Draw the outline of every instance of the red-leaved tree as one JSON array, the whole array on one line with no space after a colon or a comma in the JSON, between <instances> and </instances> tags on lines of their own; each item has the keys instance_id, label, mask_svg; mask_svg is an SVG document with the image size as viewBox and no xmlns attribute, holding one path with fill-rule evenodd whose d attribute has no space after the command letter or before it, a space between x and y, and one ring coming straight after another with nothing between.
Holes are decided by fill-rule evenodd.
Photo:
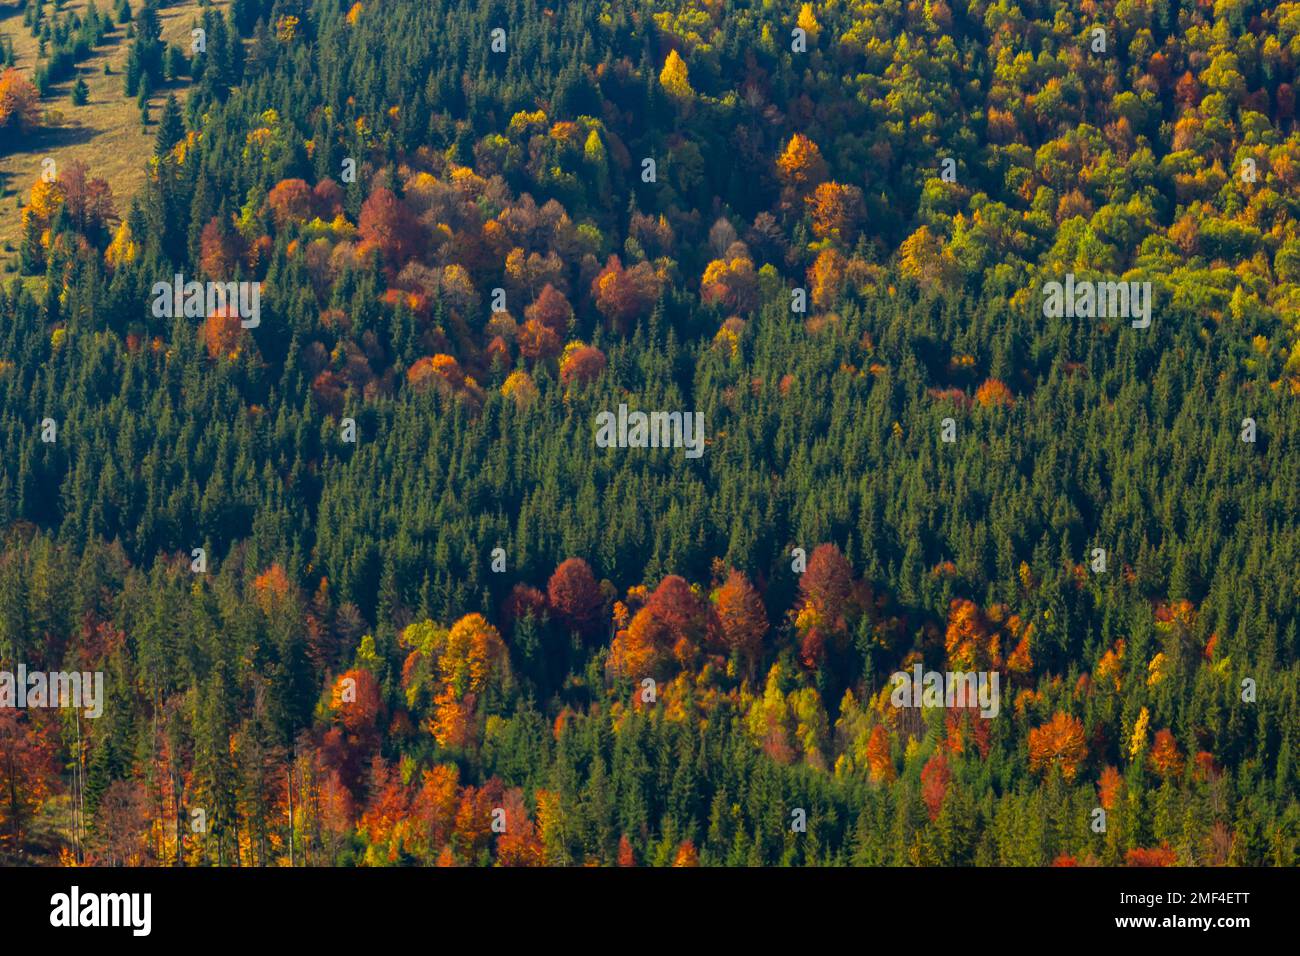
<instances>
[{"instance_id":1,"label":"red-leaved tree","mask_svg":"<svg viewBox=\"0 0 1300 956\"><path fill-rule=\"evenodd\" d=\"M560 621L568 627L579 632L589 632L596 622L603 599L599 586L589 566L582 558L568 558L559 565L549 580L547 589L549 602Z\"/></svg>"}]
</instances>

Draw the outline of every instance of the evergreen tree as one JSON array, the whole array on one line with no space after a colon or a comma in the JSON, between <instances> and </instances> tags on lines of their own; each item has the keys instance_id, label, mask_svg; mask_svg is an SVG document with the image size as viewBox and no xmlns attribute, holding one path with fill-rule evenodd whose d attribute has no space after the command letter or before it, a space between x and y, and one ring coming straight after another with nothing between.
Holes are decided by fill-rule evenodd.
<instances>
[{"instance_id":1,"label":"evergreen tree","mask_svg":"<svg viewBox=\"0 0 1300 956\"><path fill-rule=\"evenodd\" d=\"M185 128L179 104L174 94L169 93L159 120L155 141L155 155L160 157L168 154L174 146L185 138Z\"/></svg>"}]
</instances>

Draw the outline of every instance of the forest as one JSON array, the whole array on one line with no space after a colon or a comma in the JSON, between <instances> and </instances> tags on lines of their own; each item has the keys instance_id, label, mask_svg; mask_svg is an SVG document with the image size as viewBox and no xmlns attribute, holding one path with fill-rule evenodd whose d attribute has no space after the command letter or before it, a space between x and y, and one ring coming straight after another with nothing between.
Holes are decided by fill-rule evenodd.
<instances>
[{"instance_id":1,"label":"forest","mask_svg":"<svg viewBox=\"0 0 1300 956\"><path fill-rule=\"evenodd\" d=\"M103 673L103 712L0 705L0 864L81 866L1297 866L1300 847L1300 3L1257 0L811 0L240 0L196 7L190 47L161 38L159 0L124 0L105 11L27 0L26 29L48 32L41 74L0 73L0 153L39 134L47 101L109 30L125 31L121 94L155 142L139 193L118 196L91 163L34 166L15 206L22 234L0 292L0 670ZM595 422L620 407L698 413L704 451L600 445ZM998 675L1001 707L897 707L891 675L914 669ZM233 307L160 316L154 287L174 278L260 285L260 321L250 326ZM1043 304L1046 284L1149 283L1150 322Z\"/></svg>"}]
</instances>

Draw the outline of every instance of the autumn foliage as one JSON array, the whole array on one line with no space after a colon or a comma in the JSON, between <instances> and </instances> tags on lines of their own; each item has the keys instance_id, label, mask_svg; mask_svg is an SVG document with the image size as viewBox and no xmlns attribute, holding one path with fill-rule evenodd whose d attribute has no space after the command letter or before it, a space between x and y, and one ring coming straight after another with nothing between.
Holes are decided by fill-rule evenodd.
<instances>
[{"instance_id":1,"label":"autumn foliage","mask_svg":"<svg viewBox=\"0 0 1300 956\"><path fill-rule=\"evenodd\" d=\"M35 128L39 118L38 93L34 85L17 69L10 67L0 73L0 139L10 140L16 135L25 135Z\"/></svg>"},{"instance_id":2,"label":"autumn foliage","mask_svg":"<svg viewBox=\"0 0 1300 956\"><path fill-rule=\"evenodd\" d=\"M951 779L951 771L943 752L939 751L930 758L922 769L921 778L922 797L926 805L931 820L937 819L946 796Z\"/></svg>"},{"instance_id":3,"label":"autumn foliage","mask_svg":"<svg viewBox=\"0 0 1300 956\"><path fill-rule=\"evenodd\" d=\"M1135 848L1128 850L1125 856L1125 864L1130 867L1165 867L1174 866L1177 861L1177 854L1172 848L1166 845L1154 848Z\"/></svg>"},{"instance_id":4,"label":"autumn foliage","mask_svg":"<svg viewBox=\"0 0 1300 956\"><path fill-rule=\"evenodd\" d=\"M877 724L871 731L866 750L866 756L872 780L878 783L888 783L893 781L897 775L892 757L888 732L883 725Z\"/></svg>"},{"instance_id":5,"label":"autumn foliage","mask_svg":"<svg viewBox=\"0 0 1300 956\"><path fill-rule=\"evenodd\" d=\"M53 792L58 782L58 767L56 762L58 726L41 711L19 711L10 706L0 709L0 849L6 849L20 843L32 822L33 818Z\"/></svg>"},{"instance_id":6,"label":"autumn foliage","mask_svg":"<svg viewBox=\"0 0 1300 956\"><path fill-rule=\"evenodd\" d=\"M230 358L236 357L242 344L248 335L242 326L242 319L236 306L227 304L224 308L218 308L205 319L202 328L203 340L209 356L214 359L223 357Z\"/></svg>"},{"instance_id":7,"label":"autumn foliage","mask_svg":"<svg viewBox=\"0 0 1300 956\"><path fill-rule=\"evenodd\" d=\"M611 646L608 666L611 673L636 680L652 677L659 679L665 678L672 668L677 639L672 629L660 614L648 607L642 607L632 618L628 628L617 631Z\"/></svg>"},{"instance_id":8,"label":"autumn foliage","mask_svg":"<svg viewBox=\"0 0 1300 956\"><path fill-rule=\"evenodd\" d=\"M862 191L857 187L831 182L818 184L811 196L806 197L805 201L812 219L813 234L819 238L830 238L851 246L855 241L866 214Z\"/></svg>"},{"instance_id":9,"label":"autumn foliage","mask_svg":"<svg viewBox=\"0 0 1300 956\"><path fill-rule=\"evenodd\" d=\"M1065 779L1071 782L1075 777L1081 764L1086 757L1087 749L1083 726L1080 720L1058 710L1046 724L1030 730L1028 739L1031 770L1044 770L1053 766L1059 767Z\"/></svg>"},{"instance_id":10,"label":"autumn foliage","mask_svg":"<svg viewBox=\"0 0 1300 956\"><path fill-rule=\"evenodd\" d=\"M205 224L201 232L200 243L200 267L205 275L212 277L219 281L224 281L235 274L235 269L245 254L241 237L215 216Z\"/></svg>"},{"instance_id":11,"label":"autumn foliage","mask_svg":"<svg viewBox=\"0 0 1300 956\"><path fill-rule=\"evenodd\" d=\"M303 179L283 179L267 194L267 203L271 211L277 227L282 228L288 223L301 222L311 216L313 195L312 189Z\"/></svg>"},{"instance_id":12,"label":"autumn foliage","mask_svg":"<svg viewBox=\"0 0 1300 956\"><path fill-rule=\"evenodd\" d=\"M459 620L449 630L440 628L428 621L412 624L402 633L402 643L413 648L404 665L402 679L409 699L431 698L434 712L428 726L436 741L443 747L460 749L472 746L478 738L479 723L484 717L481 706L483 693L509 674L508 655L500 634L481 614L469 614Z\"/></svg>"},{"instance_id":13,"label":"autumn foliage","mask_svg":"<svg viewBox=\"0 0 1300 956\"><path fill-rule=\"evenodd\" d=\"M561 350L561 340L550 327L535 319L529 319L519 331L518 338L520 354L534 363L557 357Z\"/></svg>"},{"instance_id":14,"label":"autumn foliage","mask_svg":"<svg viewBox=\"0 0 1300 956\"><path fill-rule=\"evenodd\" d=\"M1013 404L1014 399L1010 391L1004 383L997 379L991 379L985 381L976 391L975 400L980 406L987 407L1007 406Z\"/></svg>"},{"instance_id":15,"label":"autumn foliage","mask_svg":"<svg viewBox=\"0 0 1300 956\"><path fill-rule=\"evenodd\" d=\"M589 565L582 558L568 558L558 566L548 582L547 591L549 604L561 622L576 631L585 632L596 623L598 612L603 602L603 596Z\"/></svg>"},{"instance_id":16,"label":"autumn foliage","mask_svg":"<svg viewBox=\"0 0 1300 956\"><path fill-rule=\"evenodd\" d=\"M604 372L607 362L604 353L596 347L584 345L572 350L566 350L560 368L561 381L566 386L589 383L596 380Z\"/></svg>"},{"instance_id":17,"label":"autumn foliage","mask_svg":"<svg viewBox=\"0 0 1300 956\"><path fill-rule=\"evenodd\" d=\"M715 260L707 266L701 281L701 296L703 301L716 304L728 311L750 313L757 307L759 291L757 277L752 260L744 256L736 256L728 260L722 259Z\"/></svg>"},{"instance_id":18,"label":"autumn foliage","mask_svg":"<svg viewBox=\"0 0 1300 956\"><path fill-rule=\"evenodd\" d=\"M760 595L742 572L732 569L724 582L714 594L715 607L723 639L729 650L739 655L751 674L762 652L762 642L769 628L766 611Z\"/></svg>"},{"instance_id":19,"label":"autumn foliage","mask_svg":"<svg viewBox=\"0 0 1300 956\"><path fill-rule=\"evenodd\" d=\"M809 557L806 569L799 582L799 590L805 607L813 608L822 627L834 632L842 631L846 625L845 613L852 587L852 570L847 560L835 544L824 543L815 548Z\"/></svg>"},{"instance_id":20,"label":"autumn foliage","mask_svg":"<svg viewBox=\"0 0 1300 956\"><path fill-rule=\"evenodd\" d=\"M178 22L154 48L152 2L99 38L87 4L25 4L30 28L0 52L29 71L0 68L0 149L15 180L0 310L0 676L17 662L107 675L106 720L0 705L0 864L195 865L971 865L1262 865L1300 859L1295 791L1297 656L1294 405L1300 391L1300 147L1296 3L1086 4L819 3L507 4L518 20L456 0L236 5L190 72ZM705 413L703 461L660 446L592 455L592 416L622 404ZM1158 320L1145 333L1122 320L1042 314L1047 279L1151 284ZM182 271L192 281L261 281L266 322L247 330L232 306L183 321L152 314L145 292ZM999 710L897 707L892 675L913 669L1001 675ZM105 56L145 88L106 106L96 72ZM189 105L153 121L160 79ZM78 71L96 90L84 108L63 103ZM1095 542L1115 550L1104 576L1084 564ZM1110 31L1111 53L1088 52L1093 22ZM208 833L185 832L190 807L208 808ZM142 124L101 123L136 101ZM202 545L212 566L191 574L186 552ZM1259 441L1237 437L1242 415L1258 418ZM808 809L808 833L789 830L792 807ZM1108 833L1088 828L1095 805L1108 811ZM486 34L510 27L504 57ZM73 156L102 154L94 174Z\"/></svg>"},{"instance_id":21,"label":"autumn foliage","mask_svg":"<svg viewBox=\"0 0 1300 956\"><path fill-rule=\"evenodd\" d=\"M344 673L334 682L331 692L331 708L338 716L344 728L352 734L365 734L374 730L382 708L380 688L373 674L363 669L353 669Z\"/></svg>"},{"instance_id":22,"label":"autumn foliage","mask_svg":"<svg viewBox=\"0 0 1300 956\"><path fill-rule=\"evenodd\" d=\"M610 256L605 266L593 280L591 290L597 307L613 329L621 334L629 333L636 320L646 315L659 295L660 284L652 266L647 262L641 262L629 269L624 268L618 256Z\"/></svg>"},{"instance_id":23,"label":"autumn foliage","mask_svg":"<svg viewBox=\"0 0 1300 956\"><path fill-rule=\"evenodd\" d=\"M980 607L972 601L964 599L953 599L950 605L945 637L945 647L950 668L962 671L989 670L1001 665L1001 640L994 627Z\"/></svg>"},{"instance_id":24,"label":"autumn foliage","mask_svg":"<svg viewBox=\"0 0 1300 956\"><path fill-rule=\"evenodd\" d=\"M1153 770L1162 778L1177 777L1181 775L1184 764L1183 757L1171 732L1167 729L1161 729L1156 735L1149 756L1149 760Z\"/></svg>"},{"instance_id":25,"label":"autumn foliage","mask_svg":"<svg viewBox=\"0 0 1300 956\"><path fill-rule=\"evenodd\" d=\"M546 327L559 338L564 338L568 333L569 326L574 316L573 309L564 294L548 282L542 289L535 301L525 309L525 320L534 320Z\"/></svg>"},{"instance_id":26,"label":"autumn foliage","mask_svg":"<svg viewBox=\"0 0 1300 956\"><path fill-rule=\"evenodd\" d=\"M797 133L789 140L777 161L778 174L782 182L790 189L799 193L807 193L826 180L828 175L828 168L819 148L814 142L802 133Z\"/></svg>"},{"instance_id":27,"label":"autumn foliage","mask_svg":"<svg viewBox=\"0 0 1300 956\"><path fill-rule=\"evenodd\" d=\"M443 353L418 359L407 371L407 381L413 388L422 389L431 388L446 396L463 398L476 408L483 401L483 392L474 379L467 375L453 356Z\"/></svg>"},{"instance_id":28,"label":"autumn foliage","mask_svg":"<svg viewBox=\"0 0 1300 956\"><path fill-rule=\"evenodd\" d=\"M361 238L379 249L388 268L395 272L411 259L420 255L425 247L425 232L410 208L389 190L382 186L375 189L362 207L358 227ZM290 208L286 208L285 215L290 215Z\"/></svg>"}]
</instances>

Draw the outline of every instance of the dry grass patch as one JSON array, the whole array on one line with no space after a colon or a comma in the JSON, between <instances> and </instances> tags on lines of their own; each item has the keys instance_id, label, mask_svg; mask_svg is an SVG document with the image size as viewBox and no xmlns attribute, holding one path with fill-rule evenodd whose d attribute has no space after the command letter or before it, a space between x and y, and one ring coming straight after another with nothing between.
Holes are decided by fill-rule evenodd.
<instances>
[{"instance_id":1,"label":"dry grass patch","mask_svg":"<svg viewBox=\"0 0 1300 956\"><path fill-rule=\"evenodd\" d=\"M123 75L130 42L126 37L126 26L117 24L91 56L77 66L76 76L55 85L41 103L43 109L61 112L63 121L59 126L39 129L19 148L0 155L0 262L6 267L17 262L17 251L21 238L20 206L26 199L32 183L41 175L41 162L51 156L59 167L76 160L84 162L92 175L103 178L111 185L118 213L123 215L144 181L145 163L152 154L157 118L170 91L183 99L189 85L184 81L163 84L150 97L151 126L143 129L136 100L125 96ZM23 22L21 8L3 5L0 9L0 33L13 40L17 68L32 77L38 62L39 43ZM185 0L160 9L163 40L188 49L190 27L203 16L198 0ZM77 77L84 79L90 91L85 105L73 106L70 94ZM90 0L66 0L61 12L86 10ZM112 15L111 0L98 0L99 12ZM132 0L132 10L138 9L141 0ZM107 62L112 73L103 72ZM225 4L212 5L222 10Z\"/></svg>"}]
</instances>

